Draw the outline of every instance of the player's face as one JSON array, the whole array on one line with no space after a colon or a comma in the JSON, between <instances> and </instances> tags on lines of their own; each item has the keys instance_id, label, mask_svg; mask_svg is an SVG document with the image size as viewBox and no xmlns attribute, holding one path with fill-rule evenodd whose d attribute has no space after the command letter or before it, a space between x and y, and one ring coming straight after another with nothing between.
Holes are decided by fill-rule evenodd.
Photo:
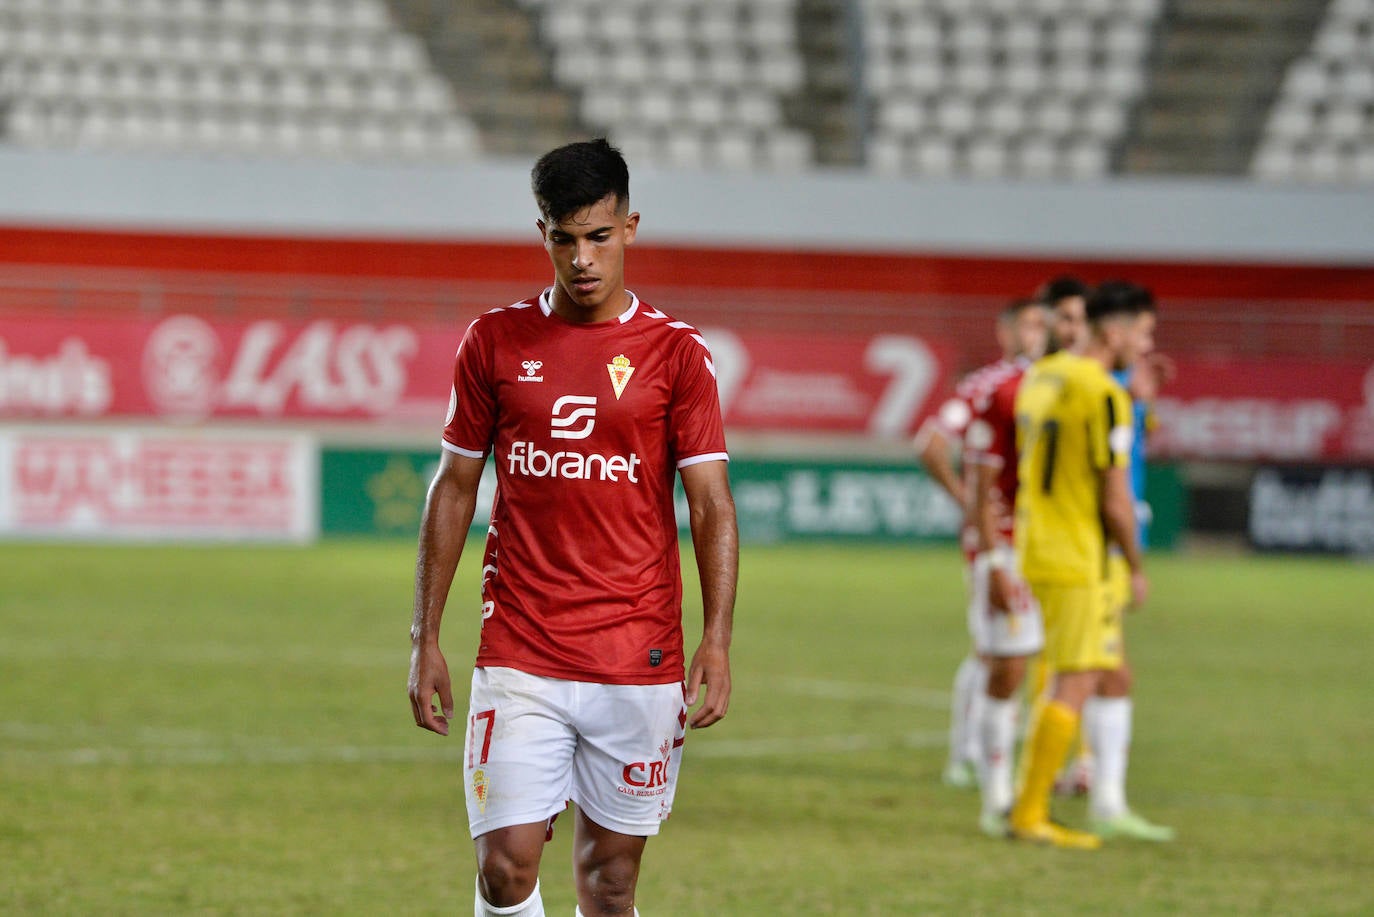
<instances>
[{"instance_id":1,"label":"player's face","mask_svg":"<svg viewBox=\"0 0 1374 917\"><path fill-rule=\"evenodd\" d=\"M625 310L624 261L625 248L633 242L639 219L639 213L628 213L628 202L619 202L613 194L560 220L538 221L544 244L555 269L554 309L565 317L577 321L592 322L610 320Z\"/></svg>"},{"instance_id":2,"label":"player's face","mask_svg":"<svg viewBox=\"0 0 1374 917\"><path fill-rule=\"evenodd\" d=\"M1062 299L1055 303L1053 311L1052 333L1057 349L1072 352L1080 350L1087 337L1086 304L1083 297L1071 296Z\"/></svg>"},{"instance_id":3,"label":"player's face","mask_svg":"<svg viewBox=\"0 0 1374 917\"><path fill-rule=\"evenodd\" d=\"M1124 349L1123 359L1125 366L1133 365L1154 350L1154 335L1156 324L1156 314L1152 312L1144 312L1133 319L1128 330L1127 339Z\"/></svg>"},{"instance_id":4,"label":"player's face","mask_svg":"<svg viewBox=\"0 0 1374 917\"><path fill-rule=\"evenodd\" d=\"M1035 360L1044 355L1048 341L1049 328L1045 309L1037 306L1030 306L1020 310L1016 317L1014 328L1016 351L1019 355Z\"/></svg>"},{"instance_id":5,"label":"player's face","mask_svg":"<svg viewBox=\"0 0 1374 917\"><path fill-rule=\"evenodd\" d=\"M1009 360L1018 355L1019 351L1017 345L1014 329L1011 322L999 317L995 327L996 340L1004 358Z\"/></svg>"}]
</instances>

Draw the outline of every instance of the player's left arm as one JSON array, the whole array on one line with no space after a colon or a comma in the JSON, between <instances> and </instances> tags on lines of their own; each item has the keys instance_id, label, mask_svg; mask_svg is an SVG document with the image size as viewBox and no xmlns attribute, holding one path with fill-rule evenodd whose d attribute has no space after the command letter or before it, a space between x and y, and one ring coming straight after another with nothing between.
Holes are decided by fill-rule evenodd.
<instances>
[{"instance_id":1,"label":"player's left arm","mask_svg":"<svg viewBox=\"0 0 1374 917\"><path fill-rule=\"evenodd\" d=\"M1115 465L1104 470L1102 480L1102 494L1103 520L1109 536L1120 548L1131 572L1132 603L1137 606L1144 603L1148 593L1148 582L1145 576L1142 553L1137 536L1137 522L1134 502L1126 465Z\"/></svg>"},{"instance_id":2,"label":"player's left arm","mask_svg":"<svg viewBox=\"0 0 1374 917\"><path fill-rule=\"evenodd\" d=\"M738 571L738 537L735 508L729 485L726 461L710 460L681 467L680 473L688 503L691 533L703 597L703 632L701 642L693 656L688 671L686 701L689 706L697 704L702 684L707 685L704 699L691 718L692 728L707 727L720 720L727 712L731 690L729 655Z\"/></svg>"},{"instance_id":3,"label":"player's left arm","mask_svg":"<svg viewBox=\"0 0 1374 917\"><path fill-rule=\"evenodd\" d=\"M1130 477L1130 464L1134 438L1132 402L1122 387L1112 383L1106 391L1102 411L1090 426L1090 436L1094 438L1093 450L1100 475L1100 502L1103 524L1111 541L1118 545L1130 569L1132 604L1138 606L1145 601L1148 590L1143 564L1143 556L1138 537L1138 522Z\"/></svg>"}]
</instances>

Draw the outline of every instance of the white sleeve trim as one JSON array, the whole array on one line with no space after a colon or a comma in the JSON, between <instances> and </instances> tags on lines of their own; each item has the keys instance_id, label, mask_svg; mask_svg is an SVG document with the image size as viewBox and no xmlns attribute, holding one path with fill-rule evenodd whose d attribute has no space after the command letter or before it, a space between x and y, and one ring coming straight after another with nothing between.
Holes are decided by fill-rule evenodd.
<instances>
[{"instance_id":1,"label":"white sleeve trim","mask_svg":"<svg viewBox=\"0 0 1374 917\"><path fill-rule=\"evenodd\" d=\"M676 467L680 469L697 464L710 461L729 461L728 453L722 452L717 452L688 457L683 459L678 462Z\"/></svg>"},{"instance_id":2,"label":"white sleeve trim","mask_svg":"<svg viewBox=\"0 0 1374 917\"><path fill-rule=\"evenodd\" d=\"M446 450L453 453L467 457L477 459L486 459L486 453L482 451L474 451L462 448L452 444L445 440L441 439L441 446Z\"/></svg>"}]
</instances>

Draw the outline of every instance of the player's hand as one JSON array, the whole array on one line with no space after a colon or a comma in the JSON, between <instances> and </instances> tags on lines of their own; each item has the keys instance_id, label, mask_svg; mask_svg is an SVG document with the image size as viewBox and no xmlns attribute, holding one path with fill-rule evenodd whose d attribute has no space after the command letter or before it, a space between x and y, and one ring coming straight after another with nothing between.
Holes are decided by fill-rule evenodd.
<instances>
[{"instance_id":1,"label":"player's hand","mask_svg":"<svg viewBox=\"0 0 1374 917\"><path fill-rule=\"evenodd\" d=\"M450 677L445 659L437 644L415 644L412 651L408 690L416 725L444 736L449 735L449 719L455 714ZM437 693L441 707L436 707L433 700Z\"/></svg>"},{"instance_id":2,"label":"player's hand","mask_svg":"<svg viewBox=\"0 0 1374 917\"><path fill-rule=\"evenodd\" d=\"M720 720L727 712L731 690L731 683L728 648L703 642L698 648L691 661L686 688L686 702L689 708L697 704L702 684L706 685L705 698L701 705L692 715L690 721L691 728L705 728Z\"/></svg>"},{"instance_id":3,"label":"player's hand","mask_svg":"<svg viewBox=\"0 0 1374 917\"><path fill-rule=\"evenodd\" d=\"M1006 570L1002 569L991 569L989 573L989 603L993 613L1010 614L1012 609L1011 599L1013 592L1011 580Z\"/></svg>"},{"instance_id":4,"label":"player's hand","mask_svg":"<svg viewBox=\"0 0 1374 917\"><path fill-rule=\"evenodd\" d=\"M1139 608L1146 602L1149 592L1149 583L1144 570L1132 571L1130 579L1131 593L1131 609Z\"/></svg>"}]
</instances>

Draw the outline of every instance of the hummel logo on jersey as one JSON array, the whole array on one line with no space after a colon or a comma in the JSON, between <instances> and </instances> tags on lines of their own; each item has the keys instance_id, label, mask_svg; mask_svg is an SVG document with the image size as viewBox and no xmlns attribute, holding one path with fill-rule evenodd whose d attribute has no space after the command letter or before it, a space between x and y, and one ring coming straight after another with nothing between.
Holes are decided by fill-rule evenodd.
<instances>
[{"instance_id":1,"label":"hummel logo on jersey","mask_svg":"<svg viewBox=\"0 0 1374 917\"><path fill-rule=\"evenodd\" d=\"M553 406L551 424L551 437L557 439L583 439L588 437L594 429L597 400L595 396L566 395L558 399Z\"/></svg>"},{"instance_id":2,"label":"hummel logo on jersey","mask_svg":"<svg viewBox=\"0 0 1374 917\"><path fill-rule=\"evenodd\" d=\"M536 375L542 367L542 361L536 360L526 360L521 363L526 374L517 376L517 382L543 382L543 375Z\"/></svg>"}]
</instances>

